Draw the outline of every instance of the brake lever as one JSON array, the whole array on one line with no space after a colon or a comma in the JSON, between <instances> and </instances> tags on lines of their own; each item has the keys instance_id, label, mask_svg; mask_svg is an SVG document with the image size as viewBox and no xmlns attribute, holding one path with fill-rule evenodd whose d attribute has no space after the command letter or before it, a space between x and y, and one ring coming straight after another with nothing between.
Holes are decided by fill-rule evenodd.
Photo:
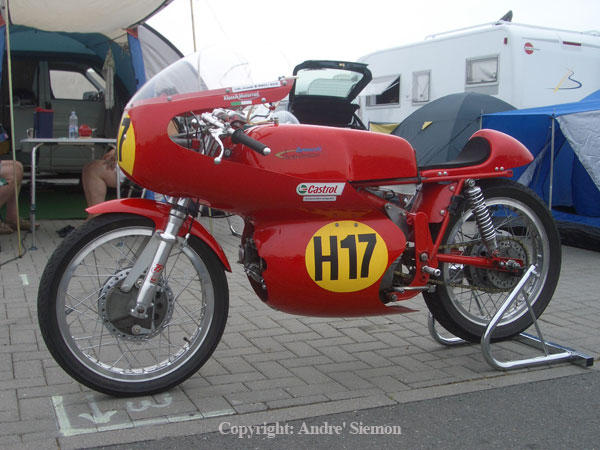
<instances>
[{"instance_id":1,"label":"brake lever","mask_svg":"<svg viewBox=\"0 0 600 450\"><path fill-rule=\"evenodd\" d=\"M224 146L220 138L220 134L221 135L223 130L217 129L211 129L210 132L214 141L216 141L219 146L220 151L218 155L214 159L214 164L219 165L222 161L222 159L224 155L224 150L225 152Z\"/></svg>"}]
</instances>

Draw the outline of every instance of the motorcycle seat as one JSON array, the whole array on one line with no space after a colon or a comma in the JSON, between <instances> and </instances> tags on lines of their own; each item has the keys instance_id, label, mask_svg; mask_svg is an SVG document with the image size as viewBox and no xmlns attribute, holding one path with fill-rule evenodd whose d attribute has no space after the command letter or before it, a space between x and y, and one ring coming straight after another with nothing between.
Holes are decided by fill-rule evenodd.
<instances>
[{"instance_id":1,"label":"motorcycle seat","mask_svg":"<svg viewBox=\"0 0 600 450\"><path fill-rule=\"evenodd\" d=\"M491 152L491 147L488 140L477 135L469 140L455 159L451 161L437 163L432 165L422 166L419 167L419 171L441 169L448 169L472 166L480 164L487 160Z\"/></svg>"}]
</instances>

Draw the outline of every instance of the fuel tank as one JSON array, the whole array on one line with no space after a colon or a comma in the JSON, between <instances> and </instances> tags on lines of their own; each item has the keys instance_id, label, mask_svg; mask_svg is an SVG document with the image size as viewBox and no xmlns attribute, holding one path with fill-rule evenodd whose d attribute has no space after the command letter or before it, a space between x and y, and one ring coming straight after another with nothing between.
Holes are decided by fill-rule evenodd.
<instances>
[{"instance_id":1,"label":"fuel tank","mask_svg":"<svg viewBox=\"0 0 600 450\"><path fill-rule=\"evenodd\" d=\"M248 135L270 147L272 152L270 156L264 157L250 151L238 151L233 153L232 161L237 161L263 169L308 180L321 180L325 179L349 181L383 180L388 179L417 177L417 169L415 152L408 142L396 136L359 130L307 125L267 125L248 130Z\"/></svg>"}]
</instances>

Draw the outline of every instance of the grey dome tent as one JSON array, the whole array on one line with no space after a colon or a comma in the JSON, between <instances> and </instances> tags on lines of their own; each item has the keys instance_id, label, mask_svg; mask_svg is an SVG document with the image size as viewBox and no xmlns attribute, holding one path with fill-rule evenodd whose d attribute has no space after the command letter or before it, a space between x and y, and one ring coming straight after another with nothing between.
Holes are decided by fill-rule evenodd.
<instances>
[{"instance_id":1,"label":"grey dome tent","mask_svg":"<svg viewBox=\"0 0 600 450\"><path fill-rule=\"evenodd\" d=\"M425 166L452 160L456 157L471 135L480 128L480 119L483 114L516 109L513 106L497 98L483 94L469 92L453 94L442 97L420 108L409 116L394 129L391 134L402 137L408 141L415 149L418 165Z\"/></svg>"}]
</instances>

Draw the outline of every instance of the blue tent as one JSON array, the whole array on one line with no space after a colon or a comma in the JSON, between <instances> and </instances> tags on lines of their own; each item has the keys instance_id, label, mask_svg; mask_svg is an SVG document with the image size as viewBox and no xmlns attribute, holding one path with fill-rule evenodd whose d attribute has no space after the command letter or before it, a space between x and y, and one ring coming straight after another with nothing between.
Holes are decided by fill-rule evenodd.
<instances>
[{"instance_id":1,"label":"blue tent","mask_svg":"<svg viewBox=\"0 0 600 450\"><path fill-rule=\"evenodd\" d=\"M514 178L527 185L537 192L551 208L557 221L577 223L600 228L600 91L579 102L528 109L502 112L484 115L482 123L483 127L502 131L521 141L534 155L535 159L530 165L516 170Z\"/></svg>"}]
</instances>

